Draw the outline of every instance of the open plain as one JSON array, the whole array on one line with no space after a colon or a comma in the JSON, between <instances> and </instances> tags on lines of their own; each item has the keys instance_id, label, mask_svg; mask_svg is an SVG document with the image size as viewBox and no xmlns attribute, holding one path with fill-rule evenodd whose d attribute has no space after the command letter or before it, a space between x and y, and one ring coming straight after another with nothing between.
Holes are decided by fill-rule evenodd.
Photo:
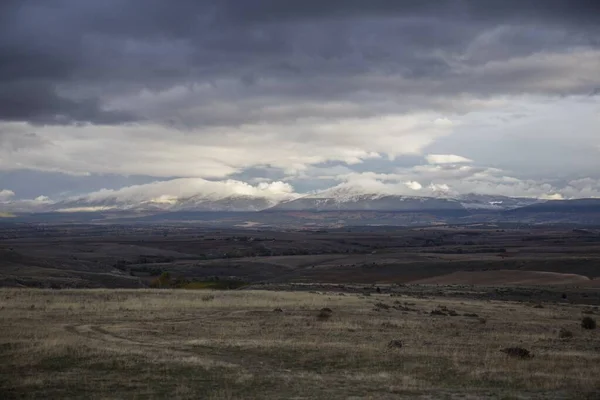
<instances>
[{"instance_id":1,"label":"open plain","mask_svg":"<svg viewBox=\"0 0 600 400\"><path fill-rule=\"evenodd\" d=\"M600 395L600 337L597 329L583 329L582 318L597 319L600 314L599 268L600 233L592 228L538 227L511 225L442 226L417 228L364 227L323 230L278 231L243 229L218 230L192 225L31 225L7 224L0 226L0 313L0 398L29 398L320 399L412 399L480 399L595 399Z\"/></svg>"},{"instance_id":2,"label":"open plain","mask_svg":"<svg viewBox=\"0 0 600 400\"><path fill-rule=\"evenodd\" d=\"M600 288L600 229L591 228L581 229L558 226L532 226L520 224L487 224L417 227L350 227L335 229L278 230L250 229L217 229L191 224L161 225L40 225L0 223L0 286L54 288L147 288L164 273L169 273L172 285L176 280L179 287L217 279L237 282L236 286L248 284L315 283L401 284L520 285L570 286L580 288Z\"/></svg>"},{"instance_id":3,"label":"open plain","mask_svg":"<svg viewBox=\"0 0 600 400\"><path fill-rule=\"evenodd\" d=\"M576 399L597 398L600 388L600 337L597 330L585 330L580 325L582 316L598 316L598 308L579 304L560 303L532 304L525 302L480 300L401 294L265 291L113 290L68 290L6 289L0 290L0 314L3 326L0 335L0 392L3 398L203 398L255 399L420 398ZM512 356L500 350L520 346L531 353L528 357Z\"/></svg>"}]
</instances>

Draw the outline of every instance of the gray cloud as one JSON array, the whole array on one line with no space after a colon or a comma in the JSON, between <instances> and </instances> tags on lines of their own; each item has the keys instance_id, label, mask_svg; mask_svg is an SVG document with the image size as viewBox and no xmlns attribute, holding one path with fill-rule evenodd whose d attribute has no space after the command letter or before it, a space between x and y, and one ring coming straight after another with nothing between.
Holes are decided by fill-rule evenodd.
<instances>
[{"instance_id":1,"label":"gray cloud","mask_svg":"<svg viewBox=\"0 0 600 400\"><path fill-rule=\"evenodd\" d=\"M253 185L280 180L308 190L339 182L341 177L361 173L389 174L400 167L406 169L397 187L414 192L414 179L438 181L423 168L425 154L443 155L449 163L464 157L473 161L469 174L500 170L524 183L517 187L494 179L469 179L470 184L455 181L458 191L470 190L541 195L557 188L565 197L595 193L598 167L598 96L592 96L600 86L600 3L595 0L434 0L412 1L390 0L180 0L175 3L162 0L7 0L0 2L0 172L0 187L13 190L12 176L28 169L78 177L55 193L93 191L101 187L81 183L85 176L111 190L161 179L181 178L242 180ZM97 176L145 176L137 182L114 178L112 185ZM434 172L451 180L452 168L439 167ZM549 178L561 179L563 183L544 186Z\"/></svg>"},{"instance_id":2,"label":"gray cloud","mask_svg":"<svg viewBox=\"0 0 600 400\"><path fill-rule=\"evenodd\" d=\"M349 104L347 115L366 104L367 113L374 114L393 109L404 113L416 108L469 110L469 105L450 99L458 92L477 97L501 93L537 92L555 94L590 93L600 82L590 71L577 65L597 62L600 5L595 1L477 1L473 0L441 1L276 1L270 0L180 1L175 4L161 0L91 1L59 0L38 1L24 0L2 2L0 32L0 119L44 123L71 123L75 121L112 124L135 120L149 120L186 126L204 124L237 124L275 117L261 109L285 100L300 104L344 100ZM181 94L166 103L123 105L144 90L159 96L175 87L182 87ZM556 86L551 80L564 73L584 74L583 79ZM314 113L310 107L281 117L289 120ZM232 104L229 110L220 109L209 99ZM582 49L582 55L573 54L560 55L574 47ZM545 51L554 54L550 62L538 54ZM401 91L404 100L392 98Z\"/></svg>"}]
</instances>

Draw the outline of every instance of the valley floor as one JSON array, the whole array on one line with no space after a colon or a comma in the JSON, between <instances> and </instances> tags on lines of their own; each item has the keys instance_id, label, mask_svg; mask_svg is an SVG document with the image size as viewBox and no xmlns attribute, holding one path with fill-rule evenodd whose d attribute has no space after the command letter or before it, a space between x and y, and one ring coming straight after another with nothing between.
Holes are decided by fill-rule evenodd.
<instances>
[{"instance_id":1,"label":"valley floor","mask_svg":"<svg viewBox=\"0 0 600 400\"><path fill-rule=\"evenodd\" d=\"M320 399L368 398L373 399L440 399L510 398L569 399L597 398L600 391L600 331L583 329L579 323L584 316L598 318L599 309L581 304L545 304L397 294L267 291L108 290L61 290L1 289L0 294L0 398L89 398ZM513 358L499 350L517 345L532 352L533 358Z\"/></svg>"}]
</instances>

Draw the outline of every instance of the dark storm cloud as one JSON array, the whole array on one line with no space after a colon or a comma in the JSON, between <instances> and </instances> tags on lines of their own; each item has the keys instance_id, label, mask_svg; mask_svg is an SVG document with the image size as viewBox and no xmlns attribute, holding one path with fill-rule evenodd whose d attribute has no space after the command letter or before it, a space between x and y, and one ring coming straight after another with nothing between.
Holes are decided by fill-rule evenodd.
<instances>
[{"instance_id":1,"label":"dark storm cloud","mask_svg":"<svg viewBox=\"0 0 600 400\"><path fill-rule=\"evenodd\" d=\"M347 100L357 104L371 103L381 112L427 107L452 108L455 103L444 98L460 92L486 96L498 93L525 92L559 94L590 92L587 81L555 88L546 83L527 85L535 74L552 77L564 67L539 71L540 65L520 65L515 70L492 70L492 79L478 77L478 68L491 61L530 55L543 50L565 51L574 46L597 46L600 21L600 2L593 0L482 1L470 0L444 1L354 0L306 1L256 0L218 1L110 0L100 1L68 0L6 0L0 3L0 120L52 123L86 122L112 124L137 120L174 121L183 125L240 123L270 119L291 119L302 116L296 111L263 114L266 104L278 104L288 97L301 102ZM114 106L114 99L147 90L158 91L193 84L204 84L207 88L181 96L177 110L172 105L131 102ZM403 104L370 102L377 93L403 93ZM518 27L497 31L488 39L473 42L480 34L508 24ZM448 54L461 56L462 70L454 65ZM214 101L235 105L228 109L215 109ZM373 77L402 77L405 81L400 83ZM182 110L182 103L198 105L193 111ZM222 85L222 79L234 80L235 86ZM363 113L376 113L367 107ZM356 105L345 112L356 112Z\"/></svg>"},{"instance_id":2,"label":"dark storm cloud","mask_svg":"<svg viewBox=\"0 0 600 400\"><path fill-rule=\"evenodd\" d=\"M599 22L600 4L594 0L461 0L372 0L368 1L358 0L294 0L290 1L268 0L225 0L227 14L241 21L270 21L336 17L364 17L370 15L379 16L392 14L407 16L446 16L458 19L501 21L528 20L565 22L578 24Z\"/></svg>"}]
</instances>

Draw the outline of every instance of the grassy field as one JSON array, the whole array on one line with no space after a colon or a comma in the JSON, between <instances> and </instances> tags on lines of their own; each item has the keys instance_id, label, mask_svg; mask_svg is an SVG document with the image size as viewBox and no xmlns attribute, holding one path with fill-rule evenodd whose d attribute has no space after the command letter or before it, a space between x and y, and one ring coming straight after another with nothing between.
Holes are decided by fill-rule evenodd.
<instances>
[{"instance_id":1,"label":"grassy field","mask_svg":"<svg viewBox=\"0 0 600 400\"><path fill-rule=\"evenodd\" d=\"M600 398L600 331L582 329L580 322L584 312L597 319L598 311L583 305L557 304L536 305L524 303L379 295L253 291L119 290L67 290L1 289L0 294L0 398L180 398L209 399L422 398L426 399L513 398ZM499 350L516 345L530 350L535 357L526 359L510 357ZM558 337L561 329L571 331L571 338ZM401 347L389 343L393 340L401 341Z\"/></svg>"}]
</instances>

